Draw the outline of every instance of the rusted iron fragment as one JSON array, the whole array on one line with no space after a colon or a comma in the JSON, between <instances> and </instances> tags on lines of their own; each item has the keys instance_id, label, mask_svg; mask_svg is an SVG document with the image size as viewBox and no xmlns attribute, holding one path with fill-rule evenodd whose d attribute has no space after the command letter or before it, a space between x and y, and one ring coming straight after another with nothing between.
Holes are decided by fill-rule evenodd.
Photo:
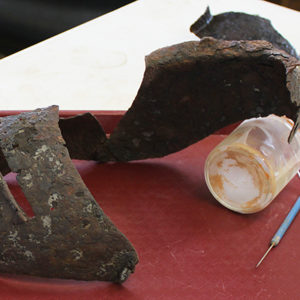
<instances>
[{"instance_id":1,"label":"rusted iron fragment","mask_svg":"<svg viewBox=\"0 0 300 300\"><path fill-rule=\"evenodd\" d=\"M1 172L4 176L5 175L10 172L10 168L9 167L2 151L0 147L0 174Z\"/></svg>"},{"instance_id":2,"label":"rusted iron fragment","mask_svg":"<svg viewBox=\"0 0 300 300\"><path fill-rule=\"evenodd\" d=\"M0 146L11 170L17 173L17 180L21 187L35 214L34 218L29 218L18 206L1 175L0 180L0 272L4 273L23 274L46 277L65 278L84 280L101 280L117 282L123 282L133 271L138 260L137 255L133 247L123 234L119 231L102 211L85 185L76 169L72 164L58 125L58 108L54 106L49 108L0 119Z\"/></svg>"},{"instance_id":3,"label":"rusted iron fragment","mask_svg":"<svg viewBox=\"0 0 300 300\"><path fill-rule=\"evenodd\" d=\"M200 38L207 37L211 37L224 40L264 40L270 42L277 48L283 50L293 56L298 58L296 51L289 42L274 29L270 21L259 16L236 12L228 12L213 16L212 16L208 6L205 12L195 23L191 25L190 30Z\"/></svg>"},{"instance_id":4,"label":"rusted iron fragment","mask_svg":"<svg viewBox=\"0 0 300 300\"><path fill-rule=\"evenodd\" d=\"M204 38L200 42L192 41L161 49L154 52L146 58L146 69L143 81L135 100L110 137L107 144L114 156L123 161L127 161L155 157L160 157L180 150L202 139L217 130L225 126L250 117L265 116L271 113L287 116L295 120L300 103L295 100L291 100L290 90L295 86L295 82L287 82L287 75L294 71L299 62L296 58L276 49L269 43L265 41L224 41L211 38Z\"/></svg>"},{"instance_id":5,"label":"rusted iron fragment","mask_svg":"<svg viewBox=\"0 0 300 300\"><path fill-rule=\"evenodd\" d=\"M108 152L105 146L106 140L107 142L106 134L101 126L97 120L93 115L89 113L83 114L68 118L60 118L59 122L59 126L63 137L66 143L70 156L74 159L104 161L109 161L114 160L113 156Z\"/></svg>"},{"instance_id":6,"label":"rusted iron fragment","mask_svg":"<svg viewBox=\"0 0 300 300\"><path fill-rule=\"evenodd\" d=\"M105 133L101 125L93 115L89 113L85 113L68 118L59 118L59 126L67 147L69 154L72 159L103 161L111 161L115 160L111 153L108 152L108 148L105 145L107 138ZM9 168L1 149L0 150L0 172L5 175L10 172Z\"/></svg>"},{"instance_id":7,"label":"rusted iron fragment","mask_svg":"<svg viewBox=\"0 0 300 300\"><path fill-rule=\"evenodd\" d=\"M300 104L300 67L298 66L297 66L287 74L287 86L290 92L291 97L291 101L297 105L298 107L297 118L295 122L292 130L290 133L288 140L289 144L291 142L296 132L300 125L300 108L299 110Z\"/></svg>"}]
</instances>

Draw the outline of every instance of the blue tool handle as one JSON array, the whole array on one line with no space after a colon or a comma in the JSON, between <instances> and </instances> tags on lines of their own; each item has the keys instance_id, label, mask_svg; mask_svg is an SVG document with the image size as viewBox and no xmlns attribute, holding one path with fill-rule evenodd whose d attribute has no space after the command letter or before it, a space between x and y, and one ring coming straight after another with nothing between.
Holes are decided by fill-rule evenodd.
<instances>
[{"instance_id":1,"label":"blue tool handle","mask_svg":"<svg viewBox=\"0 0 300 300\"><path fill-rule=\"evenodd\" d=\"M295 203L289 213L280 227L273 237L271 241L271 245L272 243L275 247L279 243L286 231L289 227L295 217L299 211L300 209L300 198L299 196L297 200Z\"/></svg>"}]
</instances>

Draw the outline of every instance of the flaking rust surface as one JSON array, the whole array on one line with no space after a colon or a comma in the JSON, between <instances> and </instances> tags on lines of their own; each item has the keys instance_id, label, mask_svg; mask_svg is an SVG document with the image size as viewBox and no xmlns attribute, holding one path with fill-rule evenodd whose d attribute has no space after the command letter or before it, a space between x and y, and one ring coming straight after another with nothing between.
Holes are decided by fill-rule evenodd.
<instances>
[{"instance_id":1,"label":"flaking rust surface","mask_svg":"<svg viewBox=\"0 0 300 300\"><path fill-rule=\"evenodd\" d=\"M73 159L103 161L114 161L115 159L106 146L107 138L105 133L101 125L91 113L86 113L67 118L59 118L59 127L70 156ZM0 147L0 170L3 175L5 175L11 171Z\"/></svg>"},{"instance_id":2,"label":"flaking rust surface","mask_svg":"<svg viewBox=\"0 0 300 300\"><path fill-rule=\"evenodd\" d=\"M198 42L188 42L157 50L146 57L146 68L142 84L132 105L108 139L100 124L91 114L80 115L73 118L61 119L59 123L63 136L72 158L91 160L96 160L101 162L116 161L127 161L157 157L161 157L180 150L204 138L219 129L232 123L252 117L265 116L269 114L285 115L296 121L297 116L300 124L299 106L300 108L299 73L299 61L294 57L276 48L266 41L231 41L217 40L213 38L205 38ZM0 150L0 169L3 175L10 171L2 152Z\"/></svg>"},{"instance_id":3,"label":"flaking rust surface","mask_svg":"<svg viewBox=\"0 0 300 300\"><path fill-rule=\"evenodd\" d=\"M69 151L72 158L106 161L126 161L163 156L183 149L225 126L250 117L265 116L271 113L287 116L295 120L300 108L299 73L299 61L266 41L228 41L205 38L199 42L188 42L157 50L146 58L146 69L142 84L132 105L108 139L101 126L92 115L88 114L58 121L58 108L54 106L49 108L0 119L0 169L3 175L11 171L18 173L17 179L35 214L33 218L27 217L11 194L4 179L0 175L0 272L24 274L49 277L123 282L133 270L138 259L134 248L105 215L84 184L70 160Z\"/></svg>"},{"instance_id":4,"label":"flaking rust surface","mask_svg":"<svg viewBox=\"0 0 300 300\"><path fill-rule=\"evenodd\" d=\"M300 106L300 99L292 99L290 91L299 90L298 82L288 80L290 74L295 71L299 61L285 52L275 48L269 43L265 41L227 41L210 38L204 38L200 42L192 41L160 49L146 57L146 69L142 84L132 105L111 135L106 143L109 150L118 160L125 161L155 157L160 157L180 150L204 138L219 129L232 123L252 117L265 116L270 114L285 115L295 120Z\"/></svg>"},{"instance_id":5,"label":"flaking rust surface","mask_svg":"<svg viewBox=\"0 0 300 300\"><path fill-rule=\"evenodd\" d=\"M0 145L10 169L17 174L17 180L21 187L34 212L34 218L28 218L18 206L1 175L0 180L0 272L7 273L27 274L45 277L66 278L85 280L104 280L118 282L124 281L133 271L138 259L134 248L122 233L114 226L95 201L71 161L58 125L58 108L54 106L47 109L40 109L30 113L25 113L0 119Z\"/></svg>"},{"instance_id":6,"label":"flaking rust surface","mask_svg":"<svg viewBox=\"0 0 300 300\"><path fill-rule=\"evenodd\" d=\"M211 37L224 40L264 40L273 44L273 46L284 51L297 58L298 58L296 51L288 41L275 30L269 20L256 15L252 15L238 12L228 12L212 16L208 6L205 12L195 23L191 25L190 30L200 38L207 37Z\"/></svg>"},{"instance_id":7,"label":"flaking rust surface","mask_svg":"<svg viewBox=\"0 0 300 300\"><path fill-rule=\"evenodd\" d=\"M106 133L104 131L102 127L93 115L89 113L83 114L68 118L61 118L59 121L59 126L63 137L66 143L70 156L74 159L88 160L103 161L113 161L114 158L105 145L107 141Z\"/></svg>"}]
</instances>

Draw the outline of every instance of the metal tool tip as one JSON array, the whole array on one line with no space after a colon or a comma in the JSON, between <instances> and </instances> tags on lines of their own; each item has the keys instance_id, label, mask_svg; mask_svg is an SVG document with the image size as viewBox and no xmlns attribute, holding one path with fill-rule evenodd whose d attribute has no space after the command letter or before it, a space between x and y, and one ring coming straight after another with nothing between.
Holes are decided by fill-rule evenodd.
<instances>
[{"instance_id":1,"label":"metal tool tip","mask_svg":"<svg viewBox=\"0 0 300 300\"><path fill-rule=\"evenodd\" d=\"M297 131L300 124L299 123L299 119L297 119L295 123L294 124L294 125L289 135L288 140L289 145L292 141Z\"/></svg>"},{"instance_id":2,"label":"metal tool tip","mask_svg":"<svg viewBox=\"0 0 300 300\"><path fill-rule=\"evenodd\" d=\"M256 268L258 268L258 267L262 262L267 255L270 251L275 245L273 242L268 249L258 263L257 262Z\"/></svg>"}]
</instances>

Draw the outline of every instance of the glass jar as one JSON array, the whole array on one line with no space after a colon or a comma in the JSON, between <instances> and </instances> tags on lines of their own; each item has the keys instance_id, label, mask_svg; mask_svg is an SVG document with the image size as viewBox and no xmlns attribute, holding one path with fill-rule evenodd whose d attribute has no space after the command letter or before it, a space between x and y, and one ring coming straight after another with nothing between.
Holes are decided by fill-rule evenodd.
<instances>
[{"instance_id":1,"label":"glass jar","mask_svg":"<svg viewBox=\"0 0 300 300\"><path fill-rule=\"evenodd\" d=\"M252 213L260 211L268 205L294 176L300 168L300 132L298 130L290 144L288 142L288 137L294 123L288 118L272 115L262 118L252 118L241 123L233 132L211 151L205 162L205 178L208 188L216 199L222 204L231 210L243 213Z\"/></svg>"}]
</instances>

